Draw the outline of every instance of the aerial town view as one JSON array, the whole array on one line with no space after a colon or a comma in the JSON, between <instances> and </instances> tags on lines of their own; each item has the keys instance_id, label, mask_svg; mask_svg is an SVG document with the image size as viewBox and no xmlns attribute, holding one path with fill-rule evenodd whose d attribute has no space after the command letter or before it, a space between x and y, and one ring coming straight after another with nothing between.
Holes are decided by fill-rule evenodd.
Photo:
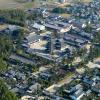
<instances>
[{"instance_id":1,"label":"aerial town view","mask_svg":"<svg viewBox=\"0 0 100 100\"><path fill-rule=\"evenodd\" d=\"M0 100L100 100L100 0L0 0Z\"/></svg>"}]
</instances>

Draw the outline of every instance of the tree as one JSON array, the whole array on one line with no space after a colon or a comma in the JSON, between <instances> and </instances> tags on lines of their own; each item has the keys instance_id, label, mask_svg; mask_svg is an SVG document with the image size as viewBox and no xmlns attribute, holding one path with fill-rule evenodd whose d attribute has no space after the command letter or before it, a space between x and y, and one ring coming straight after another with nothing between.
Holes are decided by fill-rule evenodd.
<instances>
[{"instance_id":1,"label":"tree","mask_svg":"<svg viewBox=\"0 0 100 100\"><path fill-rule=\"evenodd\" d=\"M70 67L72 65L74 58L73 54L72 56L71 56L67 58L64 57L62 60L62 64L65 65L66 64Z\"/></svg>"},{"instance_id":2,"label":"tree","mask_svg":"<svg viewBox=\"0 0 100 100\"><path fill-rule=\"evenodd\" d=\"M23 41L24 35L24 29L20 29L13 31L12 35L14 40L17 40L19 44L20 42L21 44L22 39Z\"/></svg>"},{"instance_id":3,"label":"tree","mask_svg":"<svg viewBox=\"0 0 100 100\"><path fill-rule=\"evenodd\" d=\"M91 34L92 30L92 26L89 24L87 24L87 25L84 30L86 30L84 31Z\"/></svg>"},{"instance_id":4,"label":"tree","mask_svg":"<svg viewBox=\"0 0 100 100\"><path fill-rule=\"evenodd\" d=\"M57 7L59 8L54 8L52 12L55 13L60 13L58 14L62 13L65 13L65 10L63 8Z\"/></svg>"},{"instance_id":5,"label":"tree","mask_svg":"<svg viewBox=\"0 0 100 100\"><path fill-rule=\"evenodd\" d=\"M97 43L100 44L100 31L98 32L96 32L93 39L93 43Z\"/></svg>"},{"instance_id":6,"label":"tree","mask_svg":"<svg viewBox=\"0 0 100 100\"><path fill-rule=\"evenodd\" d=\"M11 39L7 36L3 34L0 34L0 71L4 71L7 67L7 62L6 64L5 58L9 58L8 57L10 54L12 50L12 43Z\"/></svg>"},{"instance_id":7,"label":"tree","mask_svg":"<svg viewBox=\"0 0 100 100\"><path fill-rule=\"evenodd\" d=\"M18 100L15 94L9 91L5 84L4 84L3 80L0 79L0 100Z\"/></svg>"},{"instance_id":8,"label":"tree","mask_svg":"<svg viewBox=\"0 0 100 100\"><path fill-rule=\"evenodd\" d=\"M16 24L17 25L24 26L25 24L26 15L24 11L22 10L16 9L12 9L14 10L0 10L0 20L1 18L0 22L1 21L5 23Z\"/></svg>"},{"instance_id":9,"label":"tree","mask_svg":"<svg viewBox=\"0 0 100 100\"><path fill-rule=\"evenodd\" d=\"M0 57L5 57L11 52L12 48L12 42L9 36L3 35L5 34L0 34Z\"/></svg>"},{"instance_id":10,"label":"tree","mask_svg":"<svg viewBox=\"0 0 100 100\"><path fill-rule=\"evenodd\" d=\"M92 46L90 49L90 54L89 52L88 58L89 60L93 61L94 58L100 57L100 47Z\"/></svg>"},{"instance_id":11,"label":"tree","mask_svg":"<svg viewBox=\"0 0 100 100\"><path fill-rule=\"evenodd\" d=\"M2 72L7 69L7 64L1 57L0 59L0 72Z\"/></svg>"}]
</instances>

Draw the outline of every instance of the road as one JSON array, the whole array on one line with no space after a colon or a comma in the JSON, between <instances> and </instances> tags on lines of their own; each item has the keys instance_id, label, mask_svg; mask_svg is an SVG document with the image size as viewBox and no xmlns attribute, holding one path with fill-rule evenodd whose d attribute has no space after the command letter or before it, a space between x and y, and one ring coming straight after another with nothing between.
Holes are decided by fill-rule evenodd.
<instances>
[{"instance_id":1,"label":"road","mask_svg":"<svg viewBox=\"0 0 100 100\"><path fill-rule=\"evenodd\" d=\"M75 74L70 75L68 78L68 75L63 78L65 79L63 79L57 83L59 86L64 86L62 85L70 83L73 79L71 78L75 76Z\"/></svg>"}]
</instances>

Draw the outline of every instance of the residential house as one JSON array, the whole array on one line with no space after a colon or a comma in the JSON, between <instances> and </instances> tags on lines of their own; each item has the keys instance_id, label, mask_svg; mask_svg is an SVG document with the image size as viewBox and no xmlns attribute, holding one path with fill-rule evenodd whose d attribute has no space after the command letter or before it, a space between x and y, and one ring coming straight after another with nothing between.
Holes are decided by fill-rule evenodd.
<instances>
[{"instance_id":1,"label":"residential house","mask_svg":"<svg viewBox=\"0 0 100 100\"><path fill-rule=\"evenodd\" d=\"M26 95L24 96L23 97L22 95L21 100L36 100L36 98L32 96Z\"/></svg>"},{"instance_id":2,"label":"residential house","mask_svg":"<svg viewBox=\"0 0 100 100\"><path fill-rule=\"evenodd\" d=\"M36 84L31 85L27 91L27 93L36 93L41 87L42 86L38 83L34 83Z\"/></svg>"}]
</instances>

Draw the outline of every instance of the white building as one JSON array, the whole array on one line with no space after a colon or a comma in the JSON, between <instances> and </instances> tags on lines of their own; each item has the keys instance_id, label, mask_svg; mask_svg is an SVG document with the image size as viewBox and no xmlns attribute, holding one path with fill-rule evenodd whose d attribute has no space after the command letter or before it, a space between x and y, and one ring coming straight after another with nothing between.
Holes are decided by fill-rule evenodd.
<instances>
[{"instance_id":1,"label":"white building","mask_svg":"<svg viewBox=\"0 0 100 100\"><path fill-rule=\"evenodd\" d=\"M74 94L70 96L72 100L81 100L81 98L86 94L82 91L84 90L79 89L79 90L74 93Z\"/></svg>"},{"instance_id":2,"label":"white building","mask_svg":"<svg viewBox=\"0 0 100 100\"><path fill-rule=\"evenodd\" d=\"M41 25L37 23L35 23L31 26L34 28L41 31L44 30L45 30L45 26Z\"/></svg>"},{"instance_id":3,"label":"white building","mask_svg":"<svg viewBox=\"0 0 100 100\"><path fill-rule=\"evenodd\" d=\"M32 96L26 95L22 97L21 96L21 100L36 100L36 98Z\"/></svg>"}]
</instances>

